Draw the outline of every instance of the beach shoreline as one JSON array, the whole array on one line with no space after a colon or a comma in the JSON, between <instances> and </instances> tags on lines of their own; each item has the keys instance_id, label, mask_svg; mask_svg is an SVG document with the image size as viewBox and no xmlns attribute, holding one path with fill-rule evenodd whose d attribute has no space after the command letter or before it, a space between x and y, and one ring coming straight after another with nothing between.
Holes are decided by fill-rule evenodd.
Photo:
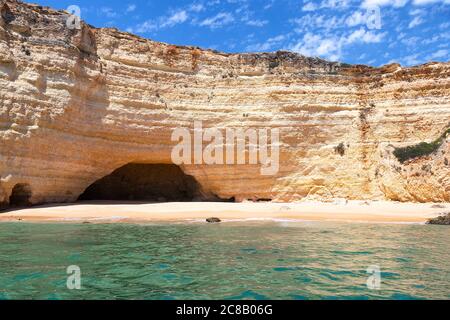
<instances>
[{"instance_id":1,"label":"beach shoreline","mask_svg":"<svg viewBox=\"0 0 450 320\"><path fill-rule=\"evenodd\" d=\"M0 222L38 222L109 223L187 222L204 222L207 218L216 217L225 222L234 221L322 221L339 222L423 224L430 219L437 217L441 214L450 210L450 204L422 203L406 203L382 201L348 201L343 200L329 203L321 202L277 203L216 203L200 202L178 203L150 203L124 202L106 202L102 201L80 202L72 204L62 204L48 205L0 212Z\"/></svg>"}]
</instances>

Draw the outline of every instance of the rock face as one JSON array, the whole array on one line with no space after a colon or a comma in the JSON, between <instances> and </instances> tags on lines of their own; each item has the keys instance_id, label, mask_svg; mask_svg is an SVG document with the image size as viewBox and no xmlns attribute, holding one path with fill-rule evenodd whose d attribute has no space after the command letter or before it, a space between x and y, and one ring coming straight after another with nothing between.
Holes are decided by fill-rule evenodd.
<instances>
[{"instance_id":1,"label":"rock face","mask_svg":"<svg viewBox=\"0 0 450 320\"><path fill-rule=\"evenodd\" d=\"M279 128L281 143L279 173L273 176L262 176L258 165L181 165L184 174L195 178L204 192L224 199L249 200L298 201L304 199L387 199L399 201L450 202L450 145L448 135L433 153L403 162L398 161L393 152L398 148L436 140L448 129L450 118L450 63L429 63L418 67L404 68L396 64L378 68L338 64L285 52L266 54L227 54L191 47L180 47L152 41L113 29L98 29L82 23L80 29L69 29L66 24L68 13L10 0L2 0L0 6L0 201L4 206L17 197L13 190L17 185L31 193L27 199L31 204L75 201L93 183L127 164L171 164L172 132L177 127L193 127L194 120L202 120L204 127L229 128Z\"/></svg>"}]
</instances>

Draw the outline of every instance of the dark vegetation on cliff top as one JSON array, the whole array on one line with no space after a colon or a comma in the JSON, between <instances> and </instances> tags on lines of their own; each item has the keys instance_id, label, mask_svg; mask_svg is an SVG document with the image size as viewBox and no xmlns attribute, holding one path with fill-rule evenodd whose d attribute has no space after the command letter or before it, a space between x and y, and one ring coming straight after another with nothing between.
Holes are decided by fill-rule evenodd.
<instances>
[{"instance_id":1,"label":"dark vegetation on cliff top","mask_svg":"<svg viewBox=\"0 0 450 320\"><path fill-rule=\"evenodd\" d=\"M402 163L412 159L429 155L437 151L441 147L445 140L448 134L450 134L450 126L439 138L434 141L430 143L422 142L416 145L406 147L402 148L395 148L394 154L398 160Z\"/></svg>"}]
</instances>

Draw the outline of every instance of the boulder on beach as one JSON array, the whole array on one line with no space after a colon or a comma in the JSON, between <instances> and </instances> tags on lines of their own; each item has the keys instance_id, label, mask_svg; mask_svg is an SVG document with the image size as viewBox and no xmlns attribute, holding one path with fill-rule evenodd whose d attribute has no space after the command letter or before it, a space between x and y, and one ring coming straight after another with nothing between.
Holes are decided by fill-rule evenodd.
<instances>
[{"instance_id":1,"label":"boulder on beach","mask_svg":"<svg viewBox=\"0 0 450 320\"><path fill-rule=\"evenodd\" d=\"M208 218L207 217L206 222L211 223L220 223L221 221L220 219L215 217L210 217L212 218Z\"/></svg>"},{"instance_id":2,"label":"boulder on beach","mask_svg":"<svg viewBox=\"0 0 450 320\"><path fill-rule=\"evenodd\" d=\"M439 217L428 220L427 224L432 225L450 225L450 213L446 213L446 214L439 216Z\"/></svg>"}]
</instances>

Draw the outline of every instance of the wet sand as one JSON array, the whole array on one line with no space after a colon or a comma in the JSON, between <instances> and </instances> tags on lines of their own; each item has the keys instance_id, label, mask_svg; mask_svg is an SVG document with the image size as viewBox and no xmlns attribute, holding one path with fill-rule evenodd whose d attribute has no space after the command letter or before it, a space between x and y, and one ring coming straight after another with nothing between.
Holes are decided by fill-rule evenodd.
<instances>
[{"instance_id":1,"label":"wet sand","mask_svg":"<svg viewBox=\"0 0 450 320\"><path fill-rule=\"evenodd\" d=\"M72 204L49 205L23 209L11 210L0 213L0 222L22 221L27 222L66 222L117 223L172 222L204 221L210 217L219 217L223 222L241 220L272 220L317 221L364 222L377 223L425 223L428 219L436 217L442 213L450 211L450 204L437 204L429 203L425 204L378 201L337 201L332 203L312 202L290 203L162 203L155 204L126 202L83 202Z\"/></svg>"}]
</instances>

